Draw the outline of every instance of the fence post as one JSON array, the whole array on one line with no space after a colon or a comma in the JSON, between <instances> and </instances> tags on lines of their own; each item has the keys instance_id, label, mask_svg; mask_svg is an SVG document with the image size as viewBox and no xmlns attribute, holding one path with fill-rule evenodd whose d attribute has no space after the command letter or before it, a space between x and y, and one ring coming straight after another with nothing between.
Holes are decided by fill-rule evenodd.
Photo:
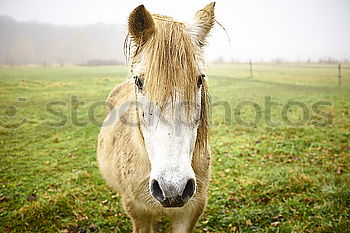
<instances>
[{"instance_id":1,"label":"fence post","mask_svg":"<svg viewBox=\"0 0 350 233\"><path fill-rule=\"evenodd\" d=\"M249 63L250 67L250 78L253 78L253 73L252 66L252 62L250 59Z\"/></svg>"},{"instance_id":2,"label":"fence post","mask_svg":"<svg viewBox=\"0 0 350 233\"><path fill-rule=\"evenodd\" d=\"M341 86L341 64L338 64L338 86Z\"/></svg>"}]
</instances>

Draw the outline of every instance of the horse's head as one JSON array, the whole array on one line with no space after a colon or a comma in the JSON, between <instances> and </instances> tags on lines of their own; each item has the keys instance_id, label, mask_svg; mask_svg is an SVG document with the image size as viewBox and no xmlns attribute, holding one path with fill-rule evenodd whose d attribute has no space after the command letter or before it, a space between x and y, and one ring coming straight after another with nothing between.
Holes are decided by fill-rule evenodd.
<instances>
[{"instance_id":1,"label":"horse's head","mask_svg":"<svg viewBox=\"0 0 350 233\"><path fill-rule=\"evenodd\" d=\"M149 185L151 194L164 207L181 207L195 194L197 183L192 160L193 154L205 147L207 142L206 87L202 50L205 43L205 39L214 23L214 9L215 3L211 3L196 13L193 24L186 24L177 22L168 17L150 14L143 5L136 8L130 15L128 24L130 41L129 50L131 54L131 73L135 81L135 91L138 103L138 114L140 129L151 166L150 181Z\"/></svg>"}]
</instances>

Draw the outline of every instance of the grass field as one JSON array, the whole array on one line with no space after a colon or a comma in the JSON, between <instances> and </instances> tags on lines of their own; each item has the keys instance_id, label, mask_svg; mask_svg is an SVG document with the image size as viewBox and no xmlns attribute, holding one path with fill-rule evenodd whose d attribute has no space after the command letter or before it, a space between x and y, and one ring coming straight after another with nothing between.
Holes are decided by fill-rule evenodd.
<instances>
[{"instance_id":1,"label":"grass field","mask_svg":"<svg viewBox=\"0 0 350 233\"><path fill-rule=\"evenodd\" d=\"M231 65L209 65L209 84L212 105L211 116L212 180L210 184L208 205L196 228L196 232L350 232L350 64L343 65L342 87L338 87L337 65L303 64L253 64L253 78L249 78L249 68L247 64ZM44 67L0 68L0 232L131 232L131 223L123 211L119 195L114 193L107 187L98 170L95 155L99 125L105 115L105 109L102 105L109 91L117 84L125 80L128 71L124 66L115 67Z\"/></svg>"}]
</instances>

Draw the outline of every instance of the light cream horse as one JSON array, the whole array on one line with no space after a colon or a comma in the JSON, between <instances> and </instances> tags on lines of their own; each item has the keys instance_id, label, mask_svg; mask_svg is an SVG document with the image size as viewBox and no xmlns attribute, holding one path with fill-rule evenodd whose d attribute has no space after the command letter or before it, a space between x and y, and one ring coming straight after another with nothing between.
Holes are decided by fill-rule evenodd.
<instances>
[{"instance_id":1,"label":"light cream horse","mask_svg":"<svg viewBox=\"0 0 350 233\"><path fill-rule=\"evenodd\" d=\"M107 102L108 115L105 120L99 136L97 153L100 170L110 186L122 194L123 205L133 224L133 232L153 232L154 225L160 217L165 216L170 219L172 232L193 232L194 227L205 206L209 179L210 153L208 145L207 94L207 88L202 51L205 44L205 40L215 21L214 16L214 9L215 3L211 3L196 13L193 24L178 23L169 17L158 15L151 15L142 4L130 14L128 23L129 35L126 41L126 49L130 58L130 73L132 78L118 86L110 93Z\"/></svg>"}]
</instances>

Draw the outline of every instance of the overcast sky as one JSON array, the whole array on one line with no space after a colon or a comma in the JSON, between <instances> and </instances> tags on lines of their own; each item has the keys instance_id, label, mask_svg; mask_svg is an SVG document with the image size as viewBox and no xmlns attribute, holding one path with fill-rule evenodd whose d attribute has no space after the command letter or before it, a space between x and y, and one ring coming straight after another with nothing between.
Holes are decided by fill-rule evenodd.
<instances>
[{"instance_id":1,"label":"overcast sky","mask_svg":"<svg viewBox=\"0 0 350 233\"><path fill-rule=\"evenodd\" d=\"M206 51L208 59L212 60L222 56L229 60L233 58L242 61L250 59L257 60L263 59L282 58L294 60L305 60L309 58L314 59L331 57L339 59L350 59L350 0L216 0L216 19L227 29L231 42L230 44L225 33L220 27L216 25L209 40L209 45ZM0 15L8 15L19 21L26 21L30 20L61 25L79 25L99 23L126 24L128 15L138 4L144 4L151 13L157 13L171 16L175 19L182 21L189 21L197 11L211 1L174 0L170 1L162 0L146 0L142 1L132 0L119 1L115 0L0 0Z\"/></svg>"}]
</instances>

